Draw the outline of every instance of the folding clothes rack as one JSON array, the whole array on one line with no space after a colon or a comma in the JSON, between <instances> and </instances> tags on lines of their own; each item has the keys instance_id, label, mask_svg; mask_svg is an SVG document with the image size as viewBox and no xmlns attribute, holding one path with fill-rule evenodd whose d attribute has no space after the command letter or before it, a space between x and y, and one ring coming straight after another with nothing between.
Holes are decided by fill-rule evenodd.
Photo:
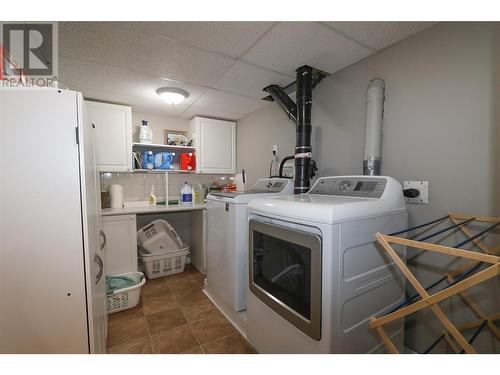
<instances>
[{"instance_id":1,"label":"folding clothes rack","mask_svg":"<svg viewBox=\"0 0 500 375\"><path fill-rule=\"evenodd\" d=\"M500 329L496 326L495 321L500 319L500 312L490 315L485 314L474 300L467 294L466 290L487 280L496 277L500 274L500 257L495 254L500 253L500 244L490 249L479 238L500 225L500 217L473 216L451 213L443 217L424 224L387 235L376 233L375 237L403 274L415 289L418 292L382 316L370 320L370 327L375 329L390 352L395 354L399 353L382 326L429 307L445 329L438 339L433 342L423 353L429 353L443 338L455 353L478 353L471 345L482 330L486 327L500 340ZM463 265L454 271L448 272L427 287L423 287L390 244L397 244L432 252L451 255L472 261ZM448 318L437 303L456 295L459 295L479 319L457 327ZM451 247L429 243L424 241L453 229L459 230L468 238ZM418 239L408 239L396 236L427 226L443 222L448 219L452 221L452 225ZM465 226L473 222L490 223L488 227L474 234ZM481 252L459 249L471 241ZM438 285L444 283L448 284L441 290L431 295L427 292ZM462 332L475 328L474 334L467 341Z\"/></svg>"}]
</instances>

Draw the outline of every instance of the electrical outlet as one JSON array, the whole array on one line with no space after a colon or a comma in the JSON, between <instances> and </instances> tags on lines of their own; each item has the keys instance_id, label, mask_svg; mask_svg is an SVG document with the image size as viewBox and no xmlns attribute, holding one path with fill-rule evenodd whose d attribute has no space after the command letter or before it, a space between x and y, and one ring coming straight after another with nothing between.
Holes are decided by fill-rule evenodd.
<instances>
[{"instance_id":1,"label":"electrical outlet","mask_svg":"<svg viewBox=\"0 0 500 375\"><path fill-rule=\"evenodd\" d=\"M274 144L273 147L273 151L277 156L278 154L278 144Z\"/></svg>"},{"instance_id":2,"label":"electrical outlet","mask_svg":"<svg viewBox=\"0 0 500 375\"><path fill-rule=\"evenodd\" d=\"M414 197L406 196L405 197L406 202L416 204L429 204L429 181L404 181L403 188L405 190L413 189L418 191L418 195Z\"/></svg>"}]
</instances>

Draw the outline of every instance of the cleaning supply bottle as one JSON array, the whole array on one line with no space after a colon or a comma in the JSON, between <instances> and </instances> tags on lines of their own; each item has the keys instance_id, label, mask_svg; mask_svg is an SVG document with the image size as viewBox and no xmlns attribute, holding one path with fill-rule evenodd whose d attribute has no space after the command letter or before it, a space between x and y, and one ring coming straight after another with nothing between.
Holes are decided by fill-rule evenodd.
<instances>
[{"instance_id":1,"label":"cleaning supply bottle","mask_svg":"<svg viewBox=\"0 0 500 375\"><path fill-rule=\"evenodd\" d=\"M154 190L154 185L152 185L149 196L148 201L150 206L155 206L157 201L156 196Z\"/></svg>"},{"instance_id":2,"label":"cleaning supply bottle","mask_svg":"<svg viewBox=\"0 0 500 375\"><path fill-rule=\"evenodd\" d=\"M150 150L143 152L143 169L147 169L150 170L154 169L155 164L155 160L154 153Z\"/></svg>"},{"instance_id":3,"label":"cleaning supply bottle","mask_svg":"<svg viewBox=\"0 0 500 375\"><path fill-rule=\"evenodd\" d=\"M181 203L184 204L192 204L193 200L192 188L190 184L187 182L185 182L183 187L181 190Z\"/></svg>"},{"instance_id":4,"label":"cleaning supply bottle","mask_svg":"<svg viewBox=\"0 0 500 375\"><path fill-rule=\"evenodd\" d=\"M203 189L200 183L196 185L194 185L193 190L193 203L196 204L201 204L202 197L203 193Z\"/></svg>"},{"instance_id":5,"label":"cleaning supply bottle","mask_svg":"<svg viewBox=\"0 0 500 375\"><path fill-rule=\"evenodd\" d=\"M152 131L148 125L148 123L146 120L142 120L142 125L140 130L139 141L140 143L144 143L151 144L152 142Z\"/></svg>"}]
</instances>

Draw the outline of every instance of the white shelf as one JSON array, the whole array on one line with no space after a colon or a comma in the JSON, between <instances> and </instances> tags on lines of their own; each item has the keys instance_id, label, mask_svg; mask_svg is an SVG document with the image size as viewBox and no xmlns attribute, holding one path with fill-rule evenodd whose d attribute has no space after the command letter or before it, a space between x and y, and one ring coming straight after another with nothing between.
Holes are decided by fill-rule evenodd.
<instances>
[{"instance_id":1,"label":"white shelf","mask_svg":"<svg viewBox=\"0 0 500 375\"><path fill-rule=\"evenodd\" d=\"M196 147L192 146L178 146L174 145L154 144L134 143L133 142L133 147L140 148L153 148L157 149L174 150L190 150L194 151Z\"/></svg>"},{"instance_id":2,"label":"white shelf","mask_svg":"<svg viewBox=\"0 0 500 375\"><path fill-rule=\"evenodd\" d=\"M186 170L182 170L176 169L172 170L160 169L150 169L152 170L146 169L134 169L133 172L144 173L163 173L167 172L180 173L194 173L197 171L191 170L192 171Z\"/></svg>"}]
</instances>

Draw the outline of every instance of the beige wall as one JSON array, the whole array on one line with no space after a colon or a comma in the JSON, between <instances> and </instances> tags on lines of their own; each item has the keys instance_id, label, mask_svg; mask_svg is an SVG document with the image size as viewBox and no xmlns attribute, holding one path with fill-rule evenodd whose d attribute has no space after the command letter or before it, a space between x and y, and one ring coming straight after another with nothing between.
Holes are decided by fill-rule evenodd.
<instances>
[{"instance_id":1,"label":"beige wall","mask_svg":"<svg viewBox=\"0 0 500 375\"><path fill-rule=\"evenodd\" d=\"M256 182L257 179L269 176L269 168L272 157L272 148L274 144L278 144L278 154L283 157L294 153L295 134L294 125L288 120L286 115L279 109L275 103L270 103L260 110L245 117L237 122L237 171L245 170L247 174L247 186L249 187Z\"/></svg>"},{"instance_id":2,"label":"beige wall","mask_svg":"<svg viewBox=\"0 0 500 375\"><path fill-rule=\"evenodd\" d=\"M153 133L153 143L163 144L163 130L173 130L188 131L188 120L180 118L172 117L166 117L146 114L133 111L132 114L133 136L133 141L138 143L139 139L140 127L142 124L141 120L147 120L150 127Z\"/></svg>"},{"instance_id":3,"label":"beige wall","mask_svg":"<svg viewBox=\"0 0 500 375\"><path fill-rule=\"evenodd\" d=\"M382 173L402 180L430 180L430 205L408 205L410 224L421 223L451 211L488 215L493 214L496 200L498 214L499 159L500 136L495 131L495 117L500 111L495 111L494 99L498 104L498 84L494 85L493 45L494 27L490 24L460 23L441 23L326 78L313 90L313 158L317 160L321 176L362 173L366 88L370 78L381 77L386 81L386 95L382 155ZM272 144L280 141L280 149L292 151L294 144L294 132L285 116L275 103L238 121L238 165L249 169L252 173L251 178L267 175ZM407 343L419 350L425 349L439 334L440 326L427 323L436 320L424 314L420 319L407 321ZM411 265L424 284L435 280L442 271L441 266L449 264L449 259L441 256L425 255ZM492 313L500 309L496 284L491 293L481 296ZM487 341L485 350L491 350L491 342Z\"/></svg>"}]
</instances>

